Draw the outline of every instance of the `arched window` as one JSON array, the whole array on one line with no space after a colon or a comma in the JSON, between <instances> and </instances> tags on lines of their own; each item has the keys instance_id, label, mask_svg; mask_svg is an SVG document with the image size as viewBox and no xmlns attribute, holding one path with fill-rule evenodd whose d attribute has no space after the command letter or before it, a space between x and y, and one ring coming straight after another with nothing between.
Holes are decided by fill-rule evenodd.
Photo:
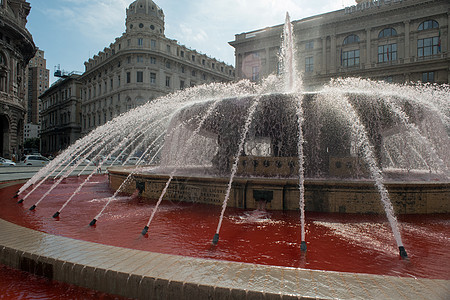
<instances>
[{"instance_id":1,"label":"arched window","mask_svg":"<svg viewBox=\"0 0 450 300\"><path fill-rule=\"evenodd\" d=\"M397 34L396 30L393 28L386 28L382 30L381 30L378 37L379 38L394 36L398 35Z\"/></svg>"},{"instance_id":2,"label":"arched window","mask_svg":"<svg viewBox=\"0 0 450 300\"><path fill-rule=\"evenodd\" d=\"M344 39L343 44L345 45L359 42L359 37L356 35L353 34L348 36Z\"/></svg>"},{"instance_id":3,"label":"arched window","mask_svg":"<svg viewBox=\"0 0 450 300\"><path fill-rule=\"evenodd\" d=\"M439 28L439 25L437 21L433 20L429 20L422 22L418 27L418 31L426 30L435 28Z\"/></svg>"}]
</instances>

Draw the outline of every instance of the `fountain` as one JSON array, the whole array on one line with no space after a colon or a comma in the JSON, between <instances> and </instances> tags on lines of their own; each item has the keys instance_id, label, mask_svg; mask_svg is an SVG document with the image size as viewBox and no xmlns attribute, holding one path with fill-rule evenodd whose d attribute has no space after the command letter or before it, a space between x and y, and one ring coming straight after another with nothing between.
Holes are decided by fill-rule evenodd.
<instances>
[{"instance_id":1,"label":"fountain","mask_svg":"<svg viewBox=\"0 0 450 300\"><path fill-rule=\"evenodd\" d=\"M449 138L450 126L449 87L419 84L397 85L357 78L335 79L318 91L305 91L295 68L295 51L291 25L287 14L281 56L284 74L270 76L257 84L245 80L231 84L214 83L195 87L162 97L121 115L76 142L22 186L17 193L20 204L30 202L33 213L57 190L85 158L98 163L98 168L108 167L108 181L115 194L104 198L101 209L88 225L95 228L112 203L125 194L139 195L142 202L157 200L148 215L149 219L140 233L143 238L153 235L152 226L156 226L154 218L165 201L171 201L222 206L217 216L217 226L212 239L213 249L220 249L219 236L227 209L238 209L282 212L299 211L300 257L306 258L308 232L304 211L327 213L385 213L401 259L409 258L402 240L396 213L449 213ZM78 187L68 195L52 217L60 223L64 223L66 207L77 206L74 202L96 175L95 169L88 177L80 177ZM106 163L113 157L141 157L136 165L113 167ZM46 192L35 196L41 186L46 186Z\"/></svg>"}]
</instances>

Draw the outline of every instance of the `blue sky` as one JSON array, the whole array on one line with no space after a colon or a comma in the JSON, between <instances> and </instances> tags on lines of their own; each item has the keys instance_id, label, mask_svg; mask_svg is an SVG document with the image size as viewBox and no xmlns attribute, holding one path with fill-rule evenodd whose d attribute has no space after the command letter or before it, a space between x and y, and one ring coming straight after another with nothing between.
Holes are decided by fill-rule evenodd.
<instances>
[{"instance_id":1,"label":"blue sky","mask_svg":"<svg viewBox=\"0 0 450 300\"><path fill-rule=\"evenodd\" d=\"M227 63L234 65L234 48L227 43L235 39L233 35L283 23L287 11L293 20L299 19L314 15L339 9L354 4L355 0L316 0L312 1L300 0L205 0L190 1L169 0L156 0L155 3L162 8L165 14L166 37L177 40L179 43ZM84 72L84 62L108 46L125 31L125 23L126 9L133 0L28 0L32 7L28 19L27 28L32 35L36 46L44 50L48 68L53 75L55 65L59 64L62 70ZM51 76L50 83L56 80Z\"/></svg>"}]
</instances>

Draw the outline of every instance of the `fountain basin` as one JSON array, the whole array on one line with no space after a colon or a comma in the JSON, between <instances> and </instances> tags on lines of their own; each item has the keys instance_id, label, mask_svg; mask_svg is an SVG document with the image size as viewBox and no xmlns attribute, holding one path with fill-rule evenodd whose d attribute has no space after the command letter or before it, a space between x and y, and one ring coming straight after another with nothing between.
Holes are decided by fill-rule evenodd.
<instances>
[{"instance_id":1,"label":"fountain basin","mask_svg":"<svg viewBox=\"0 0 450 300\"><path fill-rule=\"evenodd\" d=\"M339 213L370 213L383 214L384 210L380 201L380 196L372 180L344 180L336 178L327 180L311 179L305 180L305 211ZM246 209L258 209L258 201L264 201L267 210L299 210L299 200L298 179L292 178L267 178L235 177L227 206ZM450 213L450 183L446 182L402 181L392 181L385 183L390 195L393 206L396 214L417 214ZM192 176L179 175L174 177L165 195L163 200L180 201L219 205L222 205L225 195L229 178L224 177ZM120 187L126 178L131 174L132 178L122 189L123 193L133 194L139 185L142 190L142 196L149 199L158 199L170 175L154 174L149 171L137 171L133 168L119 167L110 167L109 172L109 185L114 190ZM271 194L268 199L264 199L264 194Z\"/></svg>"}]
</instances>

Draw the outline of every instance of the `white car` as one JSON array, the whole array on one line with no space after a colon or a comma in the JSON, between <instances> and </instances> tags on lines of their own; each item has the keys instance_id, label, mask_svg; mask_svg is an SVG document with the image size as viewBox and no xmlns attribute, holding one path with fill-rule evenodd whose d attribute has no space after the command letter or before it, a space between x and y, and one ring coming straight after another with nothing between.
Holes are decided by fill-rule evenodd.
<instances>
[{"instance_id":1,"label":"white car","mask_svg":"<svg viewBox=\"0 0 450 300\"><path fill-rule=\"evenodd\" d=\"M24 165L35 166L43 166L47 164L50 160L45 157L41 155L26 155L24 161Z\"/></svg>"},{"instance_id":2,"label":"white car","mask_svg":"<svg viewBox=\"0 0 450 300\"><path fill-rule=\"evenodd\" d=\"M14 166L17 164L11 160L0 157L0 166Z\"/></svg>"}]
</instances>

